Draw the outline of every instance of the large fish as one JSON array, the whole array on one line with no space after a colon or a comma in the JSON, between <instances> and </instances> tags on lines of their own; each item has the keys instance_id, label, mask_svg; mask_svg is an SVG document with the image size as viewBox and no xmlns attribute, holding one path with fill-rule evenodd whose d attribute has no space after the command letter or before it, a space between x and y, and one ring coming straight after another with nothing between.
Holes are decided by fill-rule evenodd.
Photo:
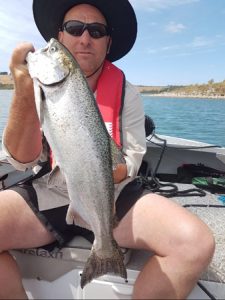
<instances>
[{"instance_id":1,"label":"large fish","mask_svg":"<svg viewBox=\"0 0 225 300\"><path fill-rule=\"evenodd\" d=\"M108 133L98 108L93 94L75 59L67 49L55 39L51 39L46 47L35 52L27 55L28 70L34 82L35 98L36 106L42 128L53 153L54 158L66 180L70 203L69 213L73 215L75 224L91 229L95 237L90 255L84 267L81 278L81 288L93 279L109 272L113 272L126 279L127 275L122 252L113 237L114 217L114 198L113 163L111 153L117 151L119 156L119 151L110 137Z\"/></svg>"}]
</instances>

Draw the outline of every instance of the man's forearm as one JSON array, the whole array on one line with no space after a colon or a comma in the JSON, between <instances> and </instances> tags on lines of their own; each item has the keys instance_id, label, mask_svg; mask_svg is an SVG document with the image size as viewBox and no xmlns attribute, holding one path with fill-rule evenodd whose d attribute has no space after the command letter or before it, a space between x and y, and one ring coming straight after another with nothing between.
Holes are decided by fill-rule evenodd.
<instances>
[{"instance_id":1,"label":"man's forearm","mask_svg":"<svg viewBox=\"0 0 225 300\"><path fill-rule=\"evenodd\" d=\"M24 42L18 45L13 51L10 63L10 69L14 82L14 93L10 109L8 121L4 133L4 138L3 142L6 149L15 160L22 163L26 163L34 161L39 155L42 149L42 135L40 129L40 125L36 110L34 96L33 82L29 74L26 63L26 57L29 52L35 50L32 44Z\"/></svg>"},{"instance_id":2,"label":"man's forearm","mask_svg":"<svg viewBox=\"0 0 225 300\"><path fill-rule=\"evenodd\" d=\"M19 162L26 163L32 161L36 159L40 153L42 149L42 138L39 121L37 115L34 101L21 101L18 96L14 95L13 101L11 107L7 124L4 134L4 143L6 147L14 159L18 160Z\"/></svg>"}]
</instances>

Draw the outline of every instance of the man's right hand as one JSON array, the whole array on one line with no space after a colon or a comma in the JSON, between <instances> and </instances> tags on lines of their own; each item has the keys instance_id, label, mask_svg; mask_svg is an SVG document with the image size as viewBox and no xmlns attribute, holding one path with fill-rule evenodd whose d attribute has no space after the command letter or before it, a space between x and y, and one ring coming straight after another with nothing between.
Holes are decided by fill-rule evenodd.
<instances>
[{"instance_id":1,"label":"man's right hand","mask_svg":"<svg viewBox=\"0 0 225 300\"><path fill-rule=\"evenodd\" d=\"M11 105L7 124L4 133L4 144L13 158L24 163L34 161L40 153L42 149L42 135L40 129L40 124L36 109L34 94L33 80L31 78L27 66L26 59L27 53L34 50L33 44L28 43L21 43L13 51L10 63L10 69L14 82L14 93Z\"/></svg>"},{"instance_id":2,"label":"man's right hand","mask_svg":"<svg viewBox=\"0 0 225 300\"><path fill-rule=\"evenodd\" d=\"M32 44L30 43L25 42L20 44L14 49L14 50L11 57L10 65L9 65L12 76L14 81L15 91L16 96L24 99L25 102L26 98L29 102L30 101L34 99L33 86L33 82L29 74L26 61L26 57L29 51L34 52L35 50Z\"/></svg>"}]
</instances>

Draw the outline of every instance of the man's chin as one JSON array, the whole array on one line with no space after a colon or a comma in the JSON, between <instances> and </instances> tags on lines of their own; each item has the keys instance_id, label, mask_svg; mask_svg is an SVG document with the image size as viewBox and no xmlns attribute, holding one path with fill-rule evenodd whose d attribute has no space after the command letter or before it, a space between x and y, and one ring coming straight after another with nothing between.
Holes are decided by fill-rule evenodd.
<instances>
[{"instance_id":1,"label":"man's chin","mask_svg":"<svg viewBox=\"0 0 225 300\"><path fill-rule=\"evenodd\" d=\"M86 60L77 60L78 63L81 69L84 74L84 75L88 76L88 75L93 73L95 70L93 66L93 64L91 64Z\"/></svg>"},{"instance_id":2,"label":"man's chin","mask_svg":"<svg viewBox=\"0 0 225 300\"><path fill-rule=\"evenodd\" d=\"M89 57L87 56L79 56L81 55L75 57L78 63L82 69L84 69L88 68L88 65L90 65L90 61L91 61Z\"/></svg>"}]
</instances>

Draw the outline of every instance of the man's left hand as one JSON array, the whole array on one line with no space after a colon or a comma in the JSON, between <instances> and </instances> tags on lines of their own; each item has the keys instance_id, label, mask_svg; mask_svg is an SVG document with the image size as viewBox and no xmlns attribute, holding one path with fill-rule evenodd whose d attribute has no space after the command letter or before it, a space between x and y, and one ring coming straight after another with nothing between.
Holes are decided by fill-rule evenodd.
<instances>
[{"instance_id":1,"label":"man's left hand","mask_svg":"<svg viewBox=\"0 0 225 300\"><path fill-rule=\"evenodd\" d=\"M116 184L121 182L122 181L127 178L127 168L126 164L118 164L116 167L116 168L113 172L114 183Z\"/></svg>"}]
</instances>

